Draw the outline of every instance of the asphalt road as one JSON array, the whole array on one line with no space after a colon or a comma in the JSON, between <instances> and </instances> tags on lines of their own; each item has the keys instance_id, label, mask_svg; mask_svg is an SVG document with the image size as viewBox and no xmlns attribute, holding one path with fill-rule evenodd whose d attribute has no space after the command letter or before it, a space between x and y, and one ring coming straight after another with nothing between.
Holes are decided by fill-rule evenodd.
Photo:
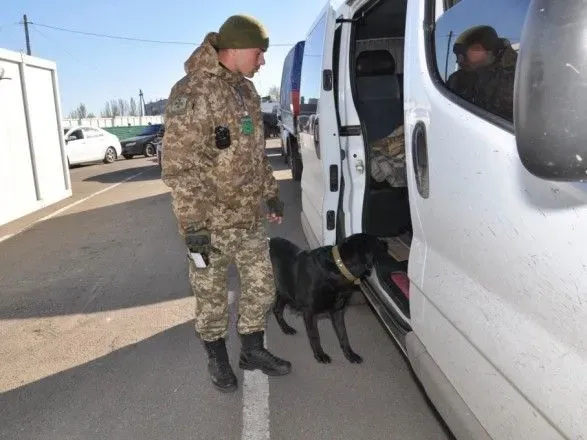
<instances>
[{"instance_id":1,"label":"asphalt road","mask_svg":"<svg viewBox=\"0 0 587 440\"><path fill-rule=\"evenodd\" d=\"M303 439L445 439L449 437L412 377L406 362L364 301L350 307L346 317L352 347L366 359L362 365L349 364L342 354L329 321L319 322L324 350L334 359L331 365L318 364L312 356L301 317L286 313L286 319L300 332L290 337L280 332L272 316L268 319L267 344L271 350L294 363L291 375L273 379L257 373L244 373L237 368L239 343L233 321L228 345L240 388L229 396L216 392L208 381L205 352L193 333L193 298L187 281L185 253L170 206L169 192L159 179L159 170L151 159L136 159L108 165L98 164L71 169L74 197L1 229L0 255L0 439L118 439L286 440ZM274 140L268 149L286 205L284 224L270 226L270 235L282 235L306 247L299 221L300 201L299 186L284 165ZM231 302L238 301L238 279L234 270L229 281ZM36 219L49 215L48 219L30 226Z\"/></svg>"}]
</instances>

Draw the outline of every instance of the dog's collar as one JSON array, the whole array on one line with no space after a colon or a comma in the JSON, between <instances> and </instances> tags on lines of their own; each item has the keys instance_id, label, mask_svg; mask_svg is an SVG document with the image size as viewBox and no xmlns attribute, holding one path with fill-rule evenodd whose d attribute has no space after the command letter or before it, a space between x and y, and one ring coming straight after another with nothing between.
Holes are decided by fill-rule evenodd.
<instances>
[{"instance_id":1,"label":"dog's collar","mask_svg":"<svg viewBox=\"0 0 587 440\"><path fill-rule=\"evenodd\" d=\"M336 245L332 247L332 255L335 263L342 275L349 281L359 286L361 282L359 278L354 276L343 263L338 247Z\"/></svg>"}]
</instances>

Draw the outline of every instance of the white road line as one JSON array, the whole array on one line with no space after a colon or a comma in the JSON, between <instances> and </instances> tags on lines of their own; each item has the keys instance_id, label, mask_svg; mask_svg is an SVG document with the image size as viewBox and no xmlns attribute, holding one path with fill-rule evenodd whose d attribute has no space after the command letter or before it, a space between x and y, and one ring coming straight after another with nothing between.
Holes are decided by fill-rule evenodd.
<instances>
[{"instance_id":1,"label":"white road line","mask_svg":"<svg viewBox=\"0 0 587 440\"><path fill-rule=\"evenodd\" d=\"M0 243L4 241L9 239L15 235L17 234L15 233L11 233L13 234L8 234L4 236L0 237Z\"/></svg>"},{"instance_id":2,"label":"white road line","mask_svg":"<svg viewBox=\"0 0 587 440\"><path fill-rule=\"evenodd\" d=\"M270 427L269 423L270 419L269 402L269 384L267 376L258 370L244 372L243 389L243 415L242 440L270 440Z\"/></svg>"},{"instance_id":3,"label":"white road line","mask_svg":"<svg viewBox=\"0 0 587 440\"><path fill-rule=\"evenodd\" d=\"M47 220L68 210L96 196L106 192L143 174L153 168L151 167L148 169L130 176L122 180L122 181L109 186L88 196L70 204L38 220L40 222Z\"/></svg>"},{"instance_id":4,"label":"white road line","mask_svg":"<svg viewBox=\"0 0 587 440\"><path fill-rule=\"evenodd\" d=\"M37 220L23 228L14 233L10 234L0 237L0 243L18 234L19 234L32 227L36 224L45 221L54 217L96 196L104 193L145 173L151 170L155 166L151 166L145 170L135 174L126 178L120 182L111 185L105 188L61 208Z\"/></svg>"},{"instance_id":5,"label":"white road line","mask_svg":"<svg viewBox=\"0 0 587 440\"><path fill-rule=\"evenodd\" d=\"M269 384L267 376L258 370L251 371L245 370L243 381L242 436L242 440L270 440L269 403ZM234 290L228 290L228 301L231 306L235 303L238 295ZM266 345L266 337L264 342Z\"/></svg>"}]
</instances>

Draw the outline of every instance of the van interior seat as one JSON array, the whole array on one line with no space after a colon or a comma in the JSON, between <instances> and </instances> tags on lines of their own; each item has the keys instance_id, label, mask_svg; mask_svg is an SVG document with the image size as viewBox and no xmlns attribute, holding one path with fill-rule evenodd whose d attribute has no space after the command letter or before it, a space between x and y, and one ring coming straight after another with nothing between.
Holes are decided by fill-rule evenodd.
<instances>
[{"instance_id":1,"label":"van interior seat","mask_svg":"<svg viewBox=\"0 0 587 440\"><path fill-rule=\"evenodd\" d=\"M360 53L357 58L356 65L356 79L357 109L367 131L368 143L384 138L390 134L403 123L403 105L400 81L396 73L396 63L394 58L388 50L368 50Z\"/></svg>"},{"instance_id":2,"label":"van interior seat","mask_svg":"<svg viewBox=\"0 0 587 440\"><path fill-rule=\"evenodd\" d=\"M388 50L368 50L360 53L357 58L356 65L356 76L357 110L366 130L366 145L388 136L397 128L403 125L403 102L400 81L396 72L396 63L394 58ZM367 204L364 217L364 230L368 233L382 237L392 237L400 234L410 229L411 221L407 188L393 188L384 182L380 183L371 178L367 195Z\"/></svg>"}]
</instances>

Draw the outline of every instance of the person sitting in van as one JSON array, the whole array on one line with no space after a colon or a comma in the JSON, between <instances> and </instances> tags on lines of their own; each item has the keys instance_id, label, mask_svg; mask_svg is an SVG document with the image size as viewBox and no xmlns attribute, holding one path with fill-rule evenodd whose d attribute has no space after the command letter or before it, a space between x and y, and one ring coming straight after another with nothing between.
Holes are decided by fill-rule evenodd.
<instances>
[{"instance_id":1,"label":"person sitting in van","mask_svg":"<svg viewBox=\"0 0 587 440\"><path fill-rule=\"evenodd\" d=\"M405 154L404 125L397 128L387 137L375 141L371 143L371 175L373 179L380 183L386 180L391 187L407 187L407 180Z\"/></svg>"},{"instance_id":2,"label":"person sitting in van","mask_svg":"<svg viewBox=\"0 0 587 440\"><path fill-rule=\"evenodd\" d=\"M507 39L500 38L494 28L487 26L475 26L462 33L458 38L453 47L453 51L457 57L459 70L450 75L447 84L449 89L464 99L492 113L500 116L509 121L513 121L513 96L514 82L517 54Z\"/></svg>"}]
</instances>

